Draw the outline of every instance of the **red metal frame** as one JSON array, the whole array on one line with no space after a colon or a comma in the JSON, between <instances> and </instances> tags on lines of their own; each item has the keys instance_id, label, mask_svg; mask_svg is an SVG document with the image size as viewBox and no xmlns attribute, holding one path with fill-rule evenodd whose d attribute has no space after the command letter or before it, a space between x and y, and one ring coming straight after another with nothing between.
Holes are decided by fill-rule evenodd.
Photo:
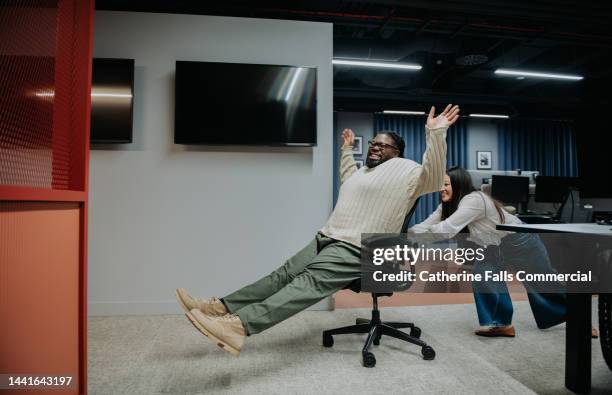
<instances>
[{"instance_id":1,"label":"red metal frame","mask_svg":"<svg viewBox=\"0 0 612 395\"><path fill-rule=\"evenodd\" d=\"M87 200L87 193L83 191L61 190L56 190L40 188L20 187L0 185L0 201L61 201L84 202Z\"/></svg>"},{"instance_id":2,"label":"red metal frame","mask_svg":"<svg viewBox=\"0 0 612 395\"><path fill-rule=\"evenodd\" d=\"M78 151L83 155L72 159L82 160L83 166L79 168L81 172L78 176L84 195L80 218L81 228L81 235L79 243L80 255L80 284L79 289L80 295L80 319L79 323L80 353L79 371L81 372L80 383L80 393L87 394L87 343L88 301L87 292L88 276L87 272L88 208L90 140L91 89L92 75L93 42L94 0L85 2L77 1L77 11L76 20L82 22L87 30L84 45L77 47L77 51L85 52L77 54L81 59L85 59L86 63L84 80L81 85L84 90L83 95L85 99L80 102L85 105L82 109L85 115L81 126L84 131Z\"/></svg>"},{"instance_id":3,"label":"red metal frame","mask_svg":"<svg viewBox=\"0 0 612 395\"><path fill-rule=\"evenodd\" d=\"M79 394L87 394L87 247L89 144L91 73L93 37L94 0L59 0L57 7L57 48L55 62L55 68L53 140L51 146L53 153L52 185L50 189L9 185L0 185L0 201L30 201L81 202L79 220L80 229L79 248Z\"/></svg>"}]
</instances>

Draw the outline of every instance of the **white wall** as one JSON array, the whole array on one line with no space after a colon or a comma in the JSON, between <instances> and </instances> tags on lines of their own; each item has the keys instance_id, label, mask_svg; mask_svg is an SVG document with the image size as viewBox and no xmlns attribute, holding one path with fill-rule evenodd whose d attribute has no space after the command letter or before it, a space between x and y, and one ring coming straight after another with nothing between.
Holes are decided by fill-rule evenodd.
<instances>
[{"instance_id":1,"label":"white wall","mask_svg":"<svg viewBox=\"0 0 612 395\"><path fill-rule=\"evenodd\" d=\"M152 14L97 11L95 15L94 57L135 58L134 144L92 149L90 173L89 248L89 290L90 314L123 314L180 312L174 300L174 288L182 286L202 296L223 295L268 273L312 239L330 214L332 200L332 25L321 23L187 15ZM314 148L224 148L186 147L173 144L174 72L175 60L190 60L315 66L318 70L318 146Z\"/></svg>"}]
</instances>

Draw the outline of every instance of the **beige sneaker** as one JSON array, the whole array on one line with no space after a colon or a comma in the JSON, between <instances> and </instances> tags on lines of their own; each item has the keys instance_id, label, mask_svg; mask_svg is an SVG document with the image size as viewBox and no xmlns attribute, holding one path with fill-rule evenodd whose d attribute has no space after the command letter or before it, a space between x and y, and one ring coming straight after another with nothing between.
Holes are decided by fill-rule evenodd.
<instances>
[{"instance_id":1,"label":"beige sneaker","mask_svg":"<svg viewBox=\"0 0 612 395\"><path fill-rule=\"evenodd\" d=\"M230 313L229 312L221 300L215 297L208 299L200 299L194 298L188 294L186 290L182 288L178 288L175 292L177 300L186 313L193 309L199 309L205 314L212 316L222 316Z\"/></svg>"},{"instance_id":2,"label":"beige sneaker","mask_svg":"<svg viewBox=\"0 0 612 395\"><path fill-rule=\"evenodd\" d=\"M189 313L185 313L194 326L202 333L217 343L217 345L235 356L239 356L242 347L246 337L246 331L239 317L235 314L230 314L220 317L213 317L205 315L198 309L192 309Z\"/></svg>"}]
</instances>

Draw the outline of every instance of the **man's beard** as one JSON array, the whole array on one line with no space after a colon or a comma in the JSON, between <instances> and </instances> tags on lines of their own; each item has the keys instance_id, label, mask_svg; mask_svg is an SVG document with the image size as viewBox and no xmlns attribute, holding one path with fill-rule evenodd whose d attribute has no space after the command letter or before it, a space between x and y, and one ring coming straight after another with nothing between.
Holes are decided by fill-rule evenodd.
<instances>
[{"instance_id":1,"label":"man's beard","mask_svg":"<svg viewBox=\"0 0 612 395\"><path fill-rule=\"evenodd\" d=\"M386 160L386 159L381 158L379 159L370 159L368 156L366 159L366 166L371 169L387 161Z\"/></svg>"},{"instance_id":2,"label":"man's beard","mask_svg":"<svg viewBox=\"0 0 612 395\"><path fill-rule=\"evenodd\" d=\"M381 159L374 160L376 159L370 159L369 156L366 160L365 165L369 168L373 168L383 163L384 161L381 157Z\"/></svg>"}]
</instances>

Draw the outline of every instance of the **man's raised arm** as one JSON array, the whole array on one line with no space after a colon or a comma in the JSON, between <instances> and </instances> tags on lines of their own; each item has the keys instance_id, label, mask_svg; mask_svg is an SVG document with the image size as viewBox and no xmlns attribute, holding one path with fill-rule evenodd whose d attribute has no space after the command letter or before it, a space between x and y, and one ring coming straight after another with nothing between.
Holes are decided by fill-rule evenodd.
<instances>
[{"instance_id":1,"label":"man's raised arm","mask_svg":"<svg viewBox=\"0 0 612 395\"><path fill-rule=\"evenodd\" d=\"M414 196L419 196L425 194L439 191L443 185L446 168L446 160L447 146L446 141L447 129L459 118L459 107L449 104L441 114L434 118L435 107L431 108L426 125L426 149L424 153L422 163L419 170L420 172Z\"/></svg>"},{"instance_id":2,"label":"man's raised arm","mask_svg":"<svg viewBox=\"0 0 612 395\"><path fill-rule=\"evenodd\" d=\"M340 184L344 183L350 176L358 170L353 156L352 149L354 145L355 137L353 131L350 129L344 129L342 134L343 140L342 150L340 162Z\"/></svg>"}]
</instances>

